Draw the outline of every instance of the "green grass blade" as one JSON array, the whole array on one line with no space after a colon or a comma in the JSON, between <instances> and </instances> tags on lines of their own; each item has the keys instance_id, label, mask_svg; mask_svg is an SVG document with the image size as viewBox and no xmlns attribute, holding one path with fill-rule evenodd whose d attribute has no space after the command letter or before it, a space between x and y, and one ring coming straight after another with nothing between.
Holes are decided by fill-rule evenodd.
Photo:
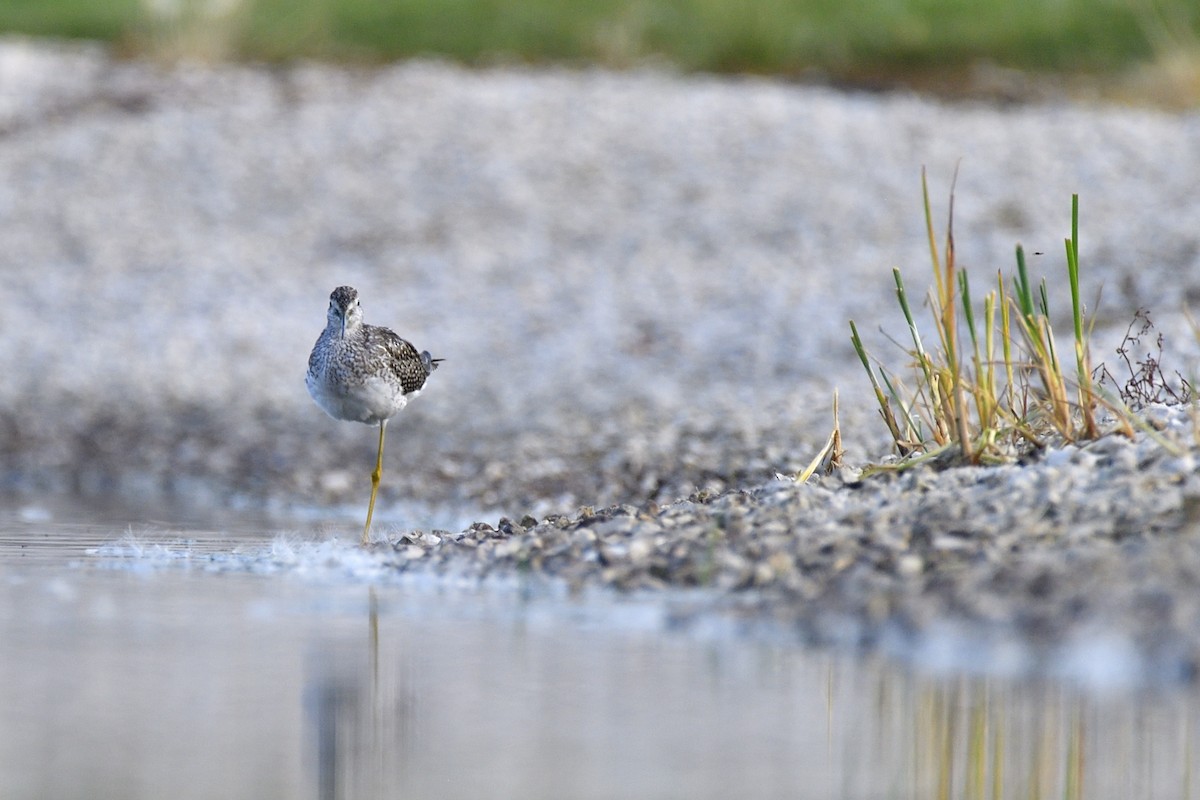
<instances>
[{"instance_id":1,"label":"green grass blade","mask_svg":"<svg viewBox=\"0 0 1200 800\"><path fill-rule=\"evenodd\" d=\"M1072 194L1072 237L1066 241L1068 272L1072 305L1079 402L1082 411L1085 437L1094 438L1097 434L1097 426L1093 410L1095 403L1085 332L1084 315L1080 289L1080 277L1078 232L1079 200L1078 194Z\"/></svg>"},{"instance_id":2,"label":"green grass blade","mask_svg":"<svg viewBox=\"0 0 1200 800\"><path fill-rule=\"evenodd\" d=\"M965 269L961 269L958 273L958 280L962 306L967 324L969 333L976 351L976 358L978 361L979 351L977 333L969 288L969 280L968 275Z\"/></svg>"},{"instance_id":3,"label":"green grass blade","mask_svg":"<svg viewBox=\"0 0 1200 800\"><path fill-rule=\"evenodd\" d=\"M1039 285L1039 292L1041 316L1045 321L1045 325L1042 329L1044 338L1045 348L1049 361L1049 366L1056 377L1061 378L1061 369L1056 350L1054 339L1050 325L1050 319L1047 284L1044 278Z\"/></svg>"},{"instance_id":4,"label":"green grass blade","mask_svg":"<svg viewBox=\"0 0 1200 800\"><path fill-rule=\"evenodd\" d=\"M1083 339L1083 320L1079 284L1079 270L1075 246L1073 240L1067 239L1065 243L1067 259L1069 284L1071 295L1074 330L1074 336L1077 343L1081 343Z\"/></svg>"},{"instance_id":5,"label":"green grass blade","mask_svg":"<svg viewBox=\"0 0 1200 800\"><path fill-rule=\"evenodd\" d=\"M851 342L862 363L864 368L867 372L873 385L877 385L873 371L870 365L868 356L854 321L850 319L849 324L851 331Z\"/></svg>"},{"instance_id":6,"label":"green grass blade","mask_svg":"<svg viewBox=\"0 0 1200 800\"><path fill-rule=\"evenodd\" d=\"M1028 278L1025 256L1023 248L1019 243L1016 248L1016 256L1018 272L1015 282L1015 292L1018 304L1023 315L1027 320L1032 318L1034 314L1033 298Z\"/></svg>"},{"instance_id":7,"label":"green grass blade","mask_svg":"<svg viewBox=\"0 0 1200 800\"><path fill-rule=\"evenodd\" d=\"M902 276L899 269L894 268L893 273L896 289L897 298L900 305L914 345L914 353L925 387L932 384L931 361L923 345L908 299Z\"/></svg>"},{"instance_id":8,"label":"green grass blade","mask_svg":"<svg viewBox=\"0 0 1200 800\"><path fill-rule=\"evenodd\" d=\"M919 356L924 357L925 353L920 337L908 300L901 273L898 268L894 268L893 272L896 289L896 294L912 338L914 345L915 351Z\"/></svg>"},{"instance_id":9,"label":"green grass blade","mask_svg":"<svg viewBox=\"0 0 1200 800\"><path fill-rule=\"evenodd\" d=\"M862 363L867 373L883 418L889 430L898 449L903 453L905 449L904 441L887 398L882 389L871 366L867 352L854 322L851 319L850 323L852 344ZM887 384L886 374L881 372Z\"/></svg>"}]
</instances>

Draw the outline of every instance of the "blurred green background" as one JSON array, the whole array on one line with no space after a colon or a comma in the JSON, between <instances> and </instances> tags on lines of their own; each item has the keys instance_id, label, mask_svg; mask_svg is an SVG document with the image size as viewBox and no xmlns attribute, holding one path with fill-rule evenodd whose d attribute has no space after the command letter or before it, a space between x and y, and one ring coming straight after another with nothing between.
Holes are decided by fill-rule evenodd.
<instances>
[{"instance_id":1,"label":"blurred green background","mask_svg":"<svg viewBox=\"0 0 1200 800\"><path fill-rule=\"evenodd\" d=\"M817 72L838 80L865 81L944 71L980 62L1025 70L1105 75L1160 61L1195 61L1200 23L1200 0L102 0L4 0L0 5L0 30L26 34L100 39L117 43L120 52L219 59L286 60L305 57L372 62L418 55L439 55L472 64L503 62L632 65L659 59L685 70L793 75Z\"/></svg>"}]
</instances>

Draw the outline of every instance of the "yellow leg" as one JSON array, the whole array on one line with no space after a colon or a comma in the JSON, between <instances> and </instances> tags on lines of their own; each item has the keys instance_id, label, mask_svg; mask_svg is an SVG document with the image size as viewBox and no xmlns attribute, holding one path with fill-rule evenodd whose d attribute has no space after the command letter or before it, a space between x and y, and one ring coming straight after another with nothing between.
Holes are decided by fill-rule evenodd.
<instances>
[{"instance_id":1,"label":"yellow leg","mask_svg":"<svg viewBox=\"0 0 1200 800\"><path fill-rule=\"evenodd\" d=\"M378 489L382 475L382 463L384 443L384 437L387 419L380 422L379 444L376 465L372 475L372 488L366 521L361 543L364 547L368 544L372 517Z\"/></svg>"}]
</instances>

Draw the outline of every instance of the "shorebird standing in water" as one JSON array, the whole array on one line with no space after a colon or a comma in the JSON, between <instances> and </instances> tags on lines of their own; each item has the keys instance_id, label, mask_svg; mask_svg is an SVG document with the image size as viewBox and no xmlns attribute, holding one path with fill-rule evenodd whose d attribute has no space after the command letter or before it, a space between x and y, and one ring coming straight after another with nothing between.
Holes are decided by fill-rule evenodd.
<instances>
[{"instance_id":1,"label":"shorebird standing in water","mask_svg":"<svg viewBox=\"0 0 1200 800\"><path fill-rule=\"evenodd\" d=\"M378 451L362 544L368 544L374 505L381 478L385 430L387 422L419 394L442 359L434 359L428 351L419 352L412 344L387 328L364 324L357 290L348 286L340 286L331 293L326 327L316 342L309 358L306 382L309 393L320 408L333 418L379 426Z\"/></svg>"}]
</instances>

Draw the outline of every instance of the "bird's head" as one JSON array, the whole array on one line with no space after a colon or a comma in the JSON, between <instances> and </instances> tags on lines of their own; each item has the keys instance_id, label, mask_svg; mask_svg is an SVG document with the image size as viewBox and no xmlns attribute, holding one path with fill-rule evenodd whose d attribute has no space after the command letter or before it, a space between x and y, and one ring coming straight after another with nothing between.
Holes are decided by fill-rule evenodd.
<instances>
[{"instance_id":1,"label":"bird's head","mask_svg":"<svg viewBox=\"0 0 1200 800\"><path fill-rule=\"evenodd\" d=\"M357 291L353 287L342 286L335 289L331 294L327 318L328 324L335 327L342 337L354 330L362 324L362 313Z\"/></svg>"}]
</instances>

